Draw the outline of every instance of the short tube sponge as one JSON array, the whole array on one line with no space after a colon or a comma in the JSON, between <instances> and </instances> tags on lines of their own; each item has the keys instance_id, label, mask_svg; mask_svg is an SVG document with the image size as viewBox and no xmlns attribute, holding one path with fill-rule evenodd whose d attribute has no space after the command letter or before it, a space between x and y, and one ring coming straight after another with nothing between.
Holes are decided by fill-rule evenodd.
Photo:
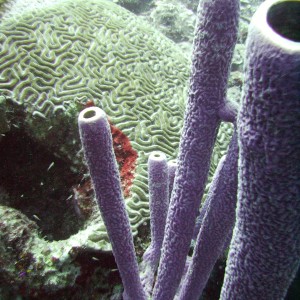
<instances>
[{"instance_id":1,"label":"short tube sponge","mask_svg":"<svg viewBox=\"0 0 300 300\"><path fill-rule=\"evenodd\" d=\"M237 37L237 32L239 12L239 0L201 0L198 7L196 33L194 44L191 75L189 93L180 143L176 174L168 212L162 255L153 294L153 300L160 300L173 299L175 295L185 268L185 263L193 233L196 217L204 191L209 169L211 156L219 126L223 116L231 120L235 112L230 113L232 109L225 100L231 61Z\"/></svg>"},{"instance_id":2,"label":"short tube sponge","mask_svg":"<svg viewBox=\"0 0 300 300\"><path fill-rule=\"evenodd\" d=\"M113 145L110 128L105 112L97 107L91 107L83 110L79 115L78 121L80 136L85 156L92 180L99 208L109 236L115 258L122 280L125 292L123 296L126 299L146 299L139 277L138 266L135 254L129 219L126 210L122 193L118 168L113 149Z\"/></svg>"},{"instance_id":3,"label":"short tube sponge","mask_svg":"<svg viewBox=\"0 0 300 300\"><path fill-rule=\"evenodd\" d=\"M300 1L270 0L263 3L256 12L250 24L246 49L245 76L242 103L237 122L239 145L239 164L237 218L229 253L224 282L220 299L284 299L288 288L299 267L300 257L300 188L299 169L300 145Z\"/></svg>"},{"instance_id":4,"label":"short tube sponge","mask_svg":"<svg viewBox=\"0 0 300 300\"><path fill-rule=\"evenodd\" d=\"M148 173L149 195L151 234L151 244L147 249L143 256L143 261L141 265L142 277L142 282L145 290L148 295L151 294L155 277L161 253L162 244L164 236L165 225L168 208L169 198L168 164L166 154L156 151L150 154L148 161Z\"/></svg>"}]
</instances>

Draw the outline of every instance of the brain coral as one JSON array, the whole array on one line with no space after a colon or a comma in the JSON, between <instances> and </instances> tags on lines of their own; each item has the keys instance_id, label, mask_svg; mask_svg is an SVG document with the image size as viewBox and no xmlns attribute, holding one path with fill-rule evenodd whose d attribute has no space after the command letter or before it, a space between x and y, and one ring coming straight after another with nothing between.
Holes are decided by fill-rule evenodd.
<instances>
[{"instance_id":1,"label":"brain coral","mask_svg":"<svg viewBox=\"0 0 300 300\"><path fill-rule=\"evenodd\" d=\"M189 65L175 44L123 8L104 0L24 1L16 1L10 10L2 11L2 19L0 23L0 96L4 97L15 113L10 115L10 123L19 122L30 136L49 147L55 154L67 160L75 166L82 162L82 156L78 153L80 149L76 120L78 113L83 107L85 102L90 99L105 110L113 124L117 125L130 139L133 147L138 151L138 157L135 180L131 192L131 197L127 198L127 205L134 234L138 226L148 215L147 178L146 163L149 153L154 150L162 150L170 158L176 157L184 109L184 102L189 71ZM231 127L225 126L221 130L214 157L213 170L217 161L227 148L228 135L231 131Z\"/></svg>"}]
</instances>

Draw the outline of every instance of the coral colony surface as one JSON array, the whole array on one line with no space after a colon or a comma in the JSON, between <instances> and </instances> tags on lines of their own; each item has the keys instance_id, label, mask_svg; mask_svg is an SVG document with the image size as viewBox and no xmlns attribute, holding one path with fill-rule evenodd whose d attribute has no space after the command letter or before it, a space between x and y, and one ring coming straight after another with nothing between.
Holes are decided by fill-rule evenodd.
<instances>
[{"instance_id":1,"label":"coral colony surface","mask_svg":"<svg viewBox=\"0 0 300 300\"><path fill-rule=\"evenodd\" d=\"M257 10L248 29L245 23L259 0L202 0L198 1L134 0L0 0L0 277L0 299L148 299L163 300L299 299L300 292L288 290L298 270L300 261L300 180L299 176L300 132L300 0L267 0ZM244 60L244 83L239 75ZM153 28L157 28L175 41L177 45ZM186 59L192 51L191 63ZM142 19L153 22L152 27Z\"/></svg>"}]
</instances>

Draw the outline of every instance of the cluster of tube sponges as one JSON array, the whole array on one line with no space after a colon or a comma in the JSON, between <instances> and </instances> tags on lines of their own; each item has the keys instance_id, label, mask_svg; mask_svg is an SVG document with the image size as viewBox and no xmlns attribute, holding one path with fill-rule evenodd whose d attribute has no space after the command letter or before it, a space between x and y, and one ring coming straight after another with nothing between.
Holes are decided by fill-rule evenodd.
<instances>
[{"instance_id":1,"label":"cluster of tube sponges","mask_svg":"<svg viewBox=\"0 0 300 300\"><path fill-rule=\"evenodd\" d=\"M292 24L279 24L275 21L283 14L291 14L286 20L293 19L293 14L300 12L300 1L268 0L259 8L250 25L245 65L245 81L240 110L225 98L231 59L237 35L239 0L200 0L188 100L174 179L174 165L168 163L165 155L159 151L149 155L148 168L151 220L151 244L145 253L139 270L134 251L133 241L122 195L118 170L113 151L110 131L105 113L98 107L87 108L79 114L79 125L81 138L100 210L107 229L124 286L124 299L199 299L217 259L230 243L225 277L220 299L283 299L291 282L297 271L300 260L300 203L299 198L300 114L300 48L299 19ZM221 121L232 121L236 128L226 156L221 160L214 176L208 195L199 215L196 246L191 261L186 261L194 231L195 223L208 174L212 150Z\"/></svg>"}]
</instances>

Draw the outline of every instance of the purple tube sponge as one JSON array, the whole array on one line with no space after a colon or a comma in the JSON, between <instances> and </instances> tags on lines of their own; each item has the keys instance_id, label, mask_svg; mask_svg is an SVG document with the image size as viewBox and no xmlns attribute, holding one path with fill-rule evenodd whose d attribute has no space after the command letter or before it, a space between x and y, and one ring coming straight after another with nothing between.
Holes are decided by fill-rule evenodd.
<instances>
[{"instance_id":1,"label":"purple tube sponge","mask_svg":"<svg viewBox=\"0 0 300 300\"><path fill-rule=\"evenodd\" d=\"M216 136L221 120L221 116L225 114L227 119L232 115L225 100L227 84L231 60L237 36L237 29L239 9L239 0L202 0L199 5L198 12L198 19L194 44L192 67L192 73L183 130L179 148L178 165L167 218L165 236L163 244L163 250L153 295L154 300L160 299L168 300L174 297L184 270L186 258L189 249L195 223L196 216L204 190L210 164L210 160Z\"/></svg>"},{"instance_id":2,"label":"purple tube sponge","mask_svg":"<svg viewBox=\"0 0 300 300\"><path fill-rule=\"evenodd\" d=\"M235 132L232 138L227 155L220 162L213 178L207 198L204 207L206 211L202 222L200 231L197 238L196 245L192 259L181 289L179 295L178 299L198 300L201 295L216 261L221 255L227 245L227 237L231 235L235 220L235 216L237 185L237 165L238 155L237 136Z\"/></svg>"},{"instance_id":3,"label":"purple tube sponge","mask_svg":"<svg viewBox=\"0 0 300 300\"><path fill-rule=\"evenodd\" d=\"M133 239L121 189L119 173L114 153L110 127L104 111L97 107L91 107L83 110L79 115L78 121L81 141L83 146L85 156L92 180L99 208L108 233L117 265L121 276L125 291L123 295L125 299L146 299L139 276L138 267L133 244Z\"/></svg>"},{"instance_id":4,"label":"purple tube sponge","mask_svg":"<svg viewBox=\"0 0 300 300\"><path fill-rule=\"evenodd\" d=\"M168 173L169 189L169 198L170 200L171 196L173 190L175 175L177 167L177 164L176 160L172 160L168 161Z\"/></svg>"},{"instance_id":5,"label":"purple tube sponge","mask_svg":"<svg viewBox=\"0 0 300 300\"><path fill-rule=\"evenodd\" d=\"M239 162L237 218L229 253L221 299L284 299L287 290L299 266L300 258L300 180L299 176L300 140L300 1L269 0L262 4L251 21L247 43L244 86L241 109L238 116Z\"/></svg>"},{"instance_id":6,"label":"purple tube sponge","mask_svg":"<svg viewBox=\"0 0 300 300\"><path fill-rule=\"evenodd\" d=\"M151 244L145 252L143 256L143 261L140 267L141 271L142 283L147 294L150 295L152 291L154 281L155 273L156 272L161 254L161 250L164 234L166 218L168 209L169 197L168 165L166 155L161 152L155 151L150 154L148 161L148 171L149 193L151 232Z\"/></svg>"},{"instance_id":7,"label":"purple tube sponge","mask_svg":"<svg viewBox=\"0 0 300 300\"><path fill-rule=\"evenodd\" d=\"M151 242L153 242L153 247L160 251L162 245L164 234L165 225L168 207L168 168L167 159L165 154L161 152L155 151L150 154L148 161L149 194L151 225Z\"/></svg>"}]
</instances>

